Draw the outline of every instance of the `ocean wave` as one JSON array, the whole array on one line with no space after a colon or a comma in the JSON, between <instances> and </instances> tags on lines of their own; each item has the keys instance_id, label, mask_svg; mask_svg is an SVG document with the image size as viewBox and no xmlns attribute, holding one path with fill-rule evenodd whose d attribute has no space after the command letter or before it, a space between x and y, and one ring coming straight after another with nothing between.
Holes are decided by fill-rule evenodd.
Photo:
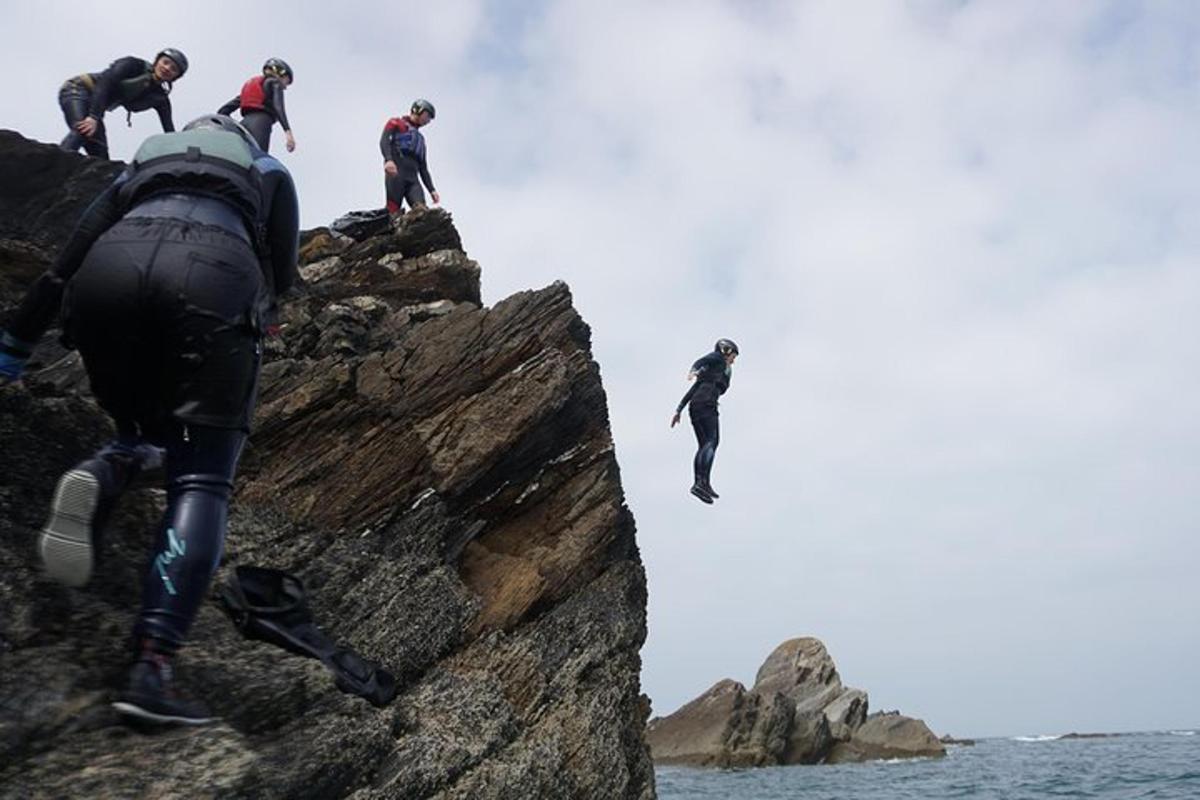
<instances>
[{"instance_id":1,"label":"ocean wave","mask_svg":"<svg viewBox=\"0 0 1200 800\"><path fill-rule=\"evenodd\" d=\"M1196 735L1196 731L1192 730L1172 730L1167 732L1171 735L1182 736L1192 736Z\"/></svg>"},{"instance_id":2,"label":"ocean wave","mask_svg":"<svg viewBox=\"0 0 1200 800\"><path fill-rule=\"evenodd\" d=\"M1012 737L1012 741L1027 742L1035 742L1054 741L1062 738L1062 735L1039 735L1037 736L1022 736Z\"/></svg>"}]
</instances>

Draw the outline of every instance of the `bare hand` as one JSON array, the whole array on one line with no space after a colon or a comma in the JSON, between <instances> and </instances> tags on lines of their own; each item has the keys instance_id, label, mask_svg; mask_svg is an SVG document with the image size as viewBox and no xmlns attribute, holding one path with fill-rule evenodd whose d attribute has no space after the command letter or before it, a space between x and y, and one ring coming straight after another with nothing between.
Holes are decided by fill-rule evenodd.
<instances>
[{"instance_id":1,"label":"bare hand","mask_svg":"<svg viewBox=\"0 0 1200 800\"><path fill-rule=\"evenodd\" d=\"M98 128L98 121L90 115L74 125L75 130L89 138L93 137Z\"/></svg>"},{"instance_id":2,"label":"bare hand","mask_svg":"<svg viewBox=\"0 0 1200 800\"><path fill-rule=\"evenodd\" d=\"M389 160L384 163L384 169L385 173L389 176L394 176L398 173L398 169L394 161Z\"/></svg>"},{"instance_id":3,"label":"bare hand","mask_svg":"<svg viewBox=\"0 0 1200 800\"><path fill-rule=\"evenodd\" d=\"M675 427L680 421L680 412L676 412L673 416L670 423L671 428Z\"/></svg>"},{"instance_id":4,"label":"bare hand","mask_svg":"<svg viewBox=\"0 0 1200 800\"><path fill-rule=\"evenodd\" d=\"M434 204L440 204L440 196L438 192L435 191L431 193L431 196Z\"/></svg>"},{"instance_id":5,"label":"bare hand","mask_svg":"<svg viewBox=\"0 0 1200 800\"><path fill-rule=\"evenodd\" d=\"M295 138L290 130L285 132L286 140L286 148L288 152L294 152L296 145Z\"/></svg>"}]
</instances>

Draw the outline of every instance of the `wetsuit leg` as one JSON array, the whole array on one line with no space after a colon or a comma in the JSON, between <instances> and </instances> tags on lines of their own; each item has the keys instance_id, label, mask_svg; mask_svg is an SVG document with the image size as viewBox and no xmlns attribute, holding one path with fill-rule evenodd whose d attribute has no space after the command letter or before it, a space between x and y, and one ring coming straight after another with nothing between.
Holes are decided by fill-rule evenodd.
<instances>
[{"instance_id":1,"label":"wetsuit leg","mask_svg":"<svg viewBox=\"0 0 1200 800\"><path fill-rule=\"evenodd\" d=\"M258 261L248 244L209 226L188 224L171 219L128 219L111 228L93 247L67 288L64 304L64 328L78 345L97 401L119 421L129 419L136 432L166 447L168 506L145 579L143 607L137 634L157 640L165 653L181 645L204 596L223 547L228 499L253 408L260 353L254 310L263 283Z\"/></svg>"},{"instance_id":2,"label":"wetsuit leg","mask_svg":"<svg viewBox=\"0 0 1200 800\"><path fill-rule=\"evenodd\" d=\"M153 638L165 652L171 652L183 645L192 622L207 593L211 579L219 563L227 526L228 505L237 464L246 436L245 431L210 427L176 424L167 442L167 506L144 579L142 608L135 632L137 639Z\"/></svg>"},{"instance_id":3,"label":"wetsuit leg","mask_svg":"<svg viewBox=\"0 0 1200 800\"><path fill-rule=\"evenodd\" d=\"M385 175L385 184L386 206L388 213L393 215L401 213L402 209L403 193L402 177L398 174L394 175Z\"/></svg>"},{"instance_id":4,"label":"wetsuit leg","mask_svg":"<svg viewBox=\"0 0 1200 800\"><path fill-rule=\"evenodd\" d=\"M413 176L406 187L405 198L410 209L418 208L422 208L426 206L426 200L424 191L417 176Z\"/></svg>"},{"instance_id":5,"label":"wetsuit leg","mask_svg":"<svg viewBox=\"0 0 1200 800\"><path fill-rule=\"evenodd\" d=\"M74 125L87 117L90 108L91 94L85 87L68 82L60 89L59 102L69 131L60 144L60 148L75 153L82 146L89 155L102 158L108 158L109 153L103 120L99 122L95 135L89 139L74 130Z\"/></svg>"},{"instance_id":6,"label":"wetsuit leg","mask_svg":"<svg viewBox=\"0 0 1200 800\"><path fill-rule=\"evenodd\" d=\"M242 114L241 124L252 136L261 149L265 152L269 151L270 140L275 118L269 113L261 111L248 111Z\"/></svg>"},{"instance_id":7,"label":"wetsuit leg","mask_svg":"<svg viewBox=\"0 0 1200 800\"><path fill-rule=\"evenodd\" d=\"M697 440L698 448L694 461L694 474L697 482L707 486L710 482L710 474L719 440L719 418L715 409L696 409L690 406L689 414Z\"/></svg>"}]
</instances>

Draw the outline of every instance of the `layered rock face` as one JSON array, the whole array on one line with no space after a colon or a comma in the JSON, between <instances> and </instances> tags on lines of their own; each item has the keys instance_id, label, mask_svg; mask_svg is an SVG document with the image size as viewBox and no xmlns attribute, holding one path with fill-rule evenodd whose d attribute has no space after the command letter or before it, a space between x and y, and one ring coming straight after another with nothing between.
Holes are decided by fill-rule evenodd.
<instances>
[{"instance_id":1,"label":"layered rock face","mask_svg":"<svg viewBox=\"0 0 1200 800\"><path fill-rule=\"evenodd\" d=\"M90 400L77 358L46 341L25 384L0 390L0 796L386 798L653 798L653 772L643 735L649 705L639 692L640 651L645 635L645 580L619 478L599 371L589 352L589 332L563 283L516 295L486 309L479 302L479 267L467 257L447 214L433 211L409 216L398 232L372 215L303 236L304 288L282 306L282 335L268 341L255 429L242 463L219 582L233 565L250 563L287 569L304 579L316 619L326 631L397 673L399 697L383 710L337 690L321 665L241 638L214 604L202 609L179 663L181 681L221 716L220 725L150 734L122 726L108 705L128 665L127 641L163 493L147 488L130 492L109 526L97 575L84 590L67 590L40 577L33 545L58 476L106 438L108 422ZM23 252L25 280L45 266L63 236L33 208L50 197L72 197L53 222L74 217L111 174L108 165L0 134L0 175L21 174L27 161L62 185L43 186L33 179L0 188L0 209L26 208L23 216L0 220L0 270L10 275L11 253ZM6 309L17 299L12 280L0 295Z\"/></svg>"},{"instance_id":2,"label":"layered rock face","mask_svg":"<svg viewBox=\"0 0 1200 800\"><path fill-rule=\"evenodd\" d=\"M860 690L844 687L831 657L820 640L810 637L788 640L775 649L760 668L752 690L733 680L723 680L672 714L650 721L646 737L656 763L722 767L746 767L788 764L835 763L885 758L945 755L944 747L921 721L894 714L868 715L868 695Z\"/></svg>"}]
</instances>

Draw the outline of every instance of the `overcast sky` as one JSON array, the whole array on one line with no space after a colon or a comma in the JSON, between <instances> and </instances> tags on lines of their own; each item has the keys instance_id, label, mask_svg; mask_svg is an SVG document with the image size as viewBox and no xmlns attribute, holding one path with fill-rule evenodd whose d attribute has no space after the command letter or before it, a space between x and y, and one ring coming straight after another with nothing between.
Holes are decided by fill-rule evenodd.
<instances>
[{"instance_id":1,"label":"overcast sky","mask_svg":"<svg viewBox=\"0 0 1200 800\"><path fill-rule=\"evenodd\" d=\"M899 1L825 2L447 2L437 3L5 4L0 125L49 142L65 133L55 94L65 77L170 45L184 49L193 65L173 96L178 124L225 102L269 55L289 60L297 77L286 98L299 149L287 155L277 129L272 144L298 180L305 226L325 224L345 210L383 205L379 132L418 95L434 101L439 116L427 130L432 175L482 273L485 303L563 278L591 329L651 592L642 686L661 715L727 676L749 683L772 647L793 636L816 635L828 645L846 683L869 691L872 706L924 717L938 734L1001 735L1200 727L1200 370L1200 160L1200 6L1192 2ZM690 498L692 431L666 427L690 364L724 335L743 347L722 411L714 508ZM126 159L158 120L108 115L113 156Z\"/></svg>"}]
</instances>

